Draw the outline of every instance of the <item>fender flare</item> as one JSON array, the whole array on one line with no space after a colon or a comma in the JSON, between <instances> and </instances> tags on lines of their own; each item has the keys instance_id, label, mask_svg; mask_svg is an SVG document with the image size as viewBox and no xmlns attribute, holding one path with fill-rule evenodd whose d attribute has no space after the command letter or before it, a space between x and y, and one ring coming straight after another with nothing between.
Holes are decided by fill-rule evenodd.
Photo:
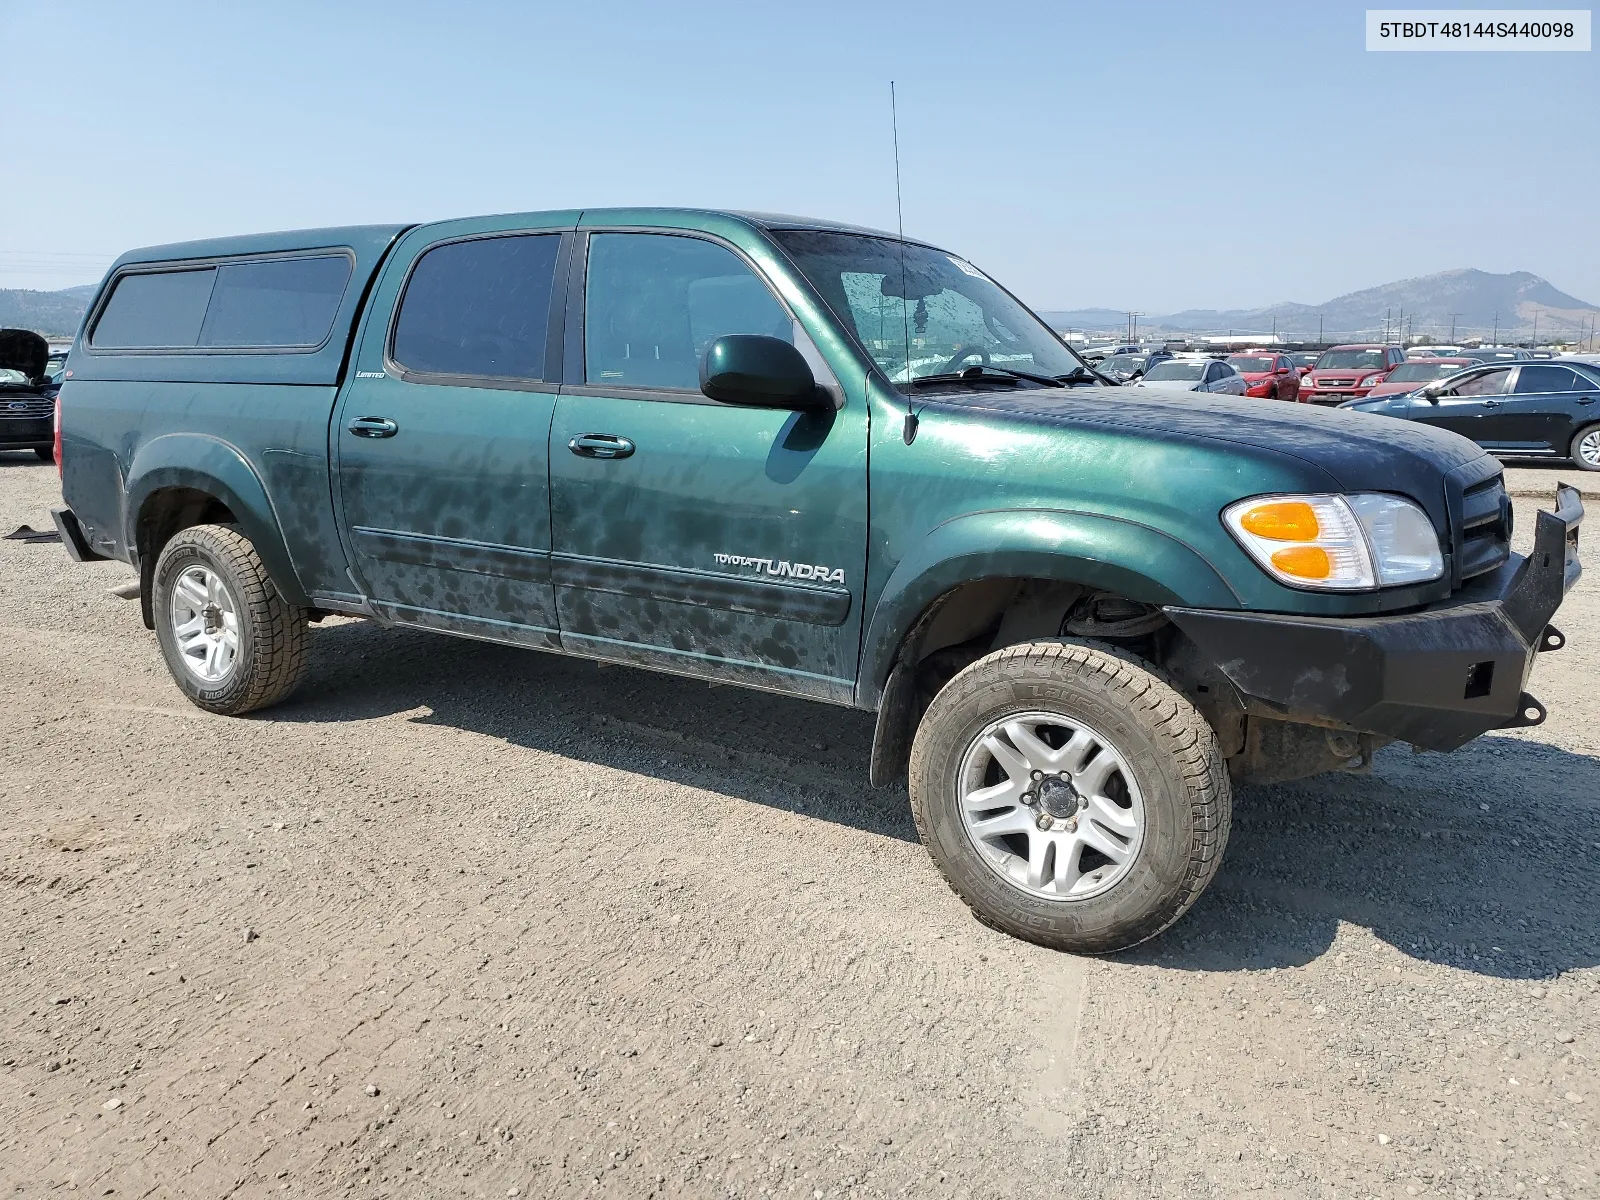
<instances>
[{"instance_id":1,"label":"fender flare","mask_svg":"<svg viewBox=\"0 0 1600 1200\"><path fill-rule=\"evenodd\" d=\"M1041 578L1081 584L1153 605L1177 604L1216 609L1240 608L1243 602L1218 569L1195 548L1169 534L1130 519L1076 510L988 510L956 517L934 528L898 562L877 600L863 642L855 706L876 710L903 643L929 605L959 585L985 578Z\"/></svg>"},{"instance_id":2,"label":"fender flare","mask_svg":"<svg viewBox=\"0 0 1600 1200\"><path fill-rule=\"evenodd\" d=\"M260 476L238 448L213 436L193 433L174 433L156 437L140 446L129 468L124 517L125 546L137 550L139 516L151 495L164 488L189 488L208 494L225 504L234 515L240 531L251 541L279 592L292 603L306 607L311 603L292 565L279 520Z\"/></svg>"}]
</instances>

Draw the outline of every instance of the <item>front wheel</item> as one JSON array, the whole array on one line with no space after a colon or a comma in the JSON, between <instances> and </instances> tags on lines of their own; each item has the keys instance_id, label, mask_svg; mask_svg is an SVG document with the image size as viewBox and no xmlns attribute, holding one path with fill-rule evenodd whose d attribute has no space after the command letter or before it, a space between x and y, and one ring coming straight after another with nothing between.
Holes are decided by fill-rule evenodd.
<instances>
[{"instance_id":1,"label":"front wheel","mask_svg":"<svg viewBox=\"0 0 1600 1200\"><path fill-rule=\"evenodd\" d=\"M286 601L273 583L251 542L234 527L202 524L181 530L166 543L155 565L152 604L158 642L174 680L196 706L222 715L237 715L274 704L286 698L300 682L306 670L309 637L305 609Z\"/></svg>"},{"instance_id":2,"label":"front wheel","mask_svg":"<svg viewBox=\"0 0 1600 1200\"><path fill-rule=\"evenodd\" d=\"M1600 424L1595 424L1580 430L1571 443L1571 459L1577 468L1588 471L1600 471Z\"/></svg>"},{"instance_id":3,"label":"front wheel","mask_svg":"<svg viewBox=\"0 0 1600 1200\"><path fill-rule=\"evenodd\" d=\"M1025 940L1072 952L1103 953L1129 948L1162 932L1191 907L1216 873L1227 840L1232 789L1215 734L1193 705L1150 666L1104 643L1056 640L1014 645L986 656L957 675L935 698L918 728L910 757L909 790L919 834L949 884L983 922Z\"/></svg>"}]
</instances>

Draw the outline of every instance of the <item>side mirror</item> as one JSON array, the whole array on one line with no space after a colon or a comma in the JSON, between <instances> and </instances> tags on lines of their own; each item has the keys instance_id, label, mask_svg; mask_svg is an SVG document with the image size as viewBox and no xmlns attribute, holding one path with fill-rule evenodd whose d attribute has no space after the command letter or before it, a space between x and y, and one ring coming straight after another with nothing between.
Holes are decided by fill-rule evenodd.
<instances>
[{"instance_id":1,"label":"side mirror","mask_svg":"<svg viewBox=\"0 0 1600 1200\"><path fill-rule=\"evenodd\" d=\"M1424 399L1431 403L1437 404L1442 390L1435 386L1430 385L1420 389L1419 395Z\"/></svg>"},{"instance_id":2,"label":"side mirror","mask_svg":"<svg viewBox=\"0 0 1600 1200\"><path fill-rule=\"evenodd\" d=\"M1276 368L1274 373L1277 375L1286 375L1290 373L1290 368L1285 366L1281 366Z\"/></svg>"},{"instance_id":3,"label":"side mirror","mask_svg":"<svg viewBox=\"0 0 1600 1200\"><path fill-rule=\"evenodd\" d=\"M736 334L719 337L710 344L700 365L699 378L701 392L713 400L746 406L804 411L833 409L833 399L818 387L810 367L799 351L789 343L771 336Z\"/></svg>"}]
</instances>

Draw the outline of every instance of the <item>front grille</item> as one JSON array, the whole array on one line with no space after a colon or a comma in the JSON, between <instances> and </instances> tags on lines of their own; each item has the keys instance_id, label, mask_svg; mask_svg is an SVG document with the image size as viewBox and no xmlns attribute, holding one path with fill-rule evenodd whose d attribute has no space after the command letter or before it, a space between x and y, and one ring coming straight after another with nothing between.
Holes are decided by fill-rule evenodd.
<instances>
[{"instance_id":1,"label":"front grille","mask_svg":"<svg viewBox=\"0 0 1600 1200\"><path fill-rule=\"evenodd\" d=\"M16 396L10 397L0 394L0 419L37 419L41 417L53 417L55 406L54 401L48 397L28 396Z\"/></svg>"},{"instance_id":2,"label":"front grille","mask_svg":"<svg viewBox=\"0 0 1600 1200\"><path fill-rule=\"evenodd\" d=\"M1458 502L1452 503L1455 528L1453 532L1458 579L1462 582L1496 569L1509 559L1512 528L1512 506L1504 485L1503 476L1496 465L1489 467L1494 473L1487 478L1461 481L1465 484Z\"/></svg>"},{"instance_id":3,"label":"front grille","mask_svg":"<svg viewBox=\"0 0 1600 1200\"><path fill-rule=\"evenodd\" d=\"M1356 381L1352 378L1333 378L1325 377L1318 380L1316 386L1320 388L1341 388L1354 386Z\"/></svg>"}]
</instances>

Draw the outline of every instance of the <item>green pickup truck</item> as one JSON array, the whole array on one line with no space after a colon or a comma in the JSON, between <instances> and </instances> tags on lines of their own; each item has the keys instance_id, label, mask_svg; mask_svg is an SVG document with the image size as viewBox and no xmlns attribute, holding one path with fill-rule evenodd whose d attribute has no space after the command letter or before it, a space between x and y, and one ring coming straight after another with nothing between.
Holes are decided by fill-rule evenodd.
<instances>
[{"instance_id":1,"label":"green pickup truck","mask_svg":"<svg viewBox=\"0 0 1600 1200\"><path fill-rule=\"evenodd\" d=\"M304 676L311 623L336 613L749 686L877 713L868 777L878 787L905 777L921 837L950 884L982 920L1020 937L1076 952L1117 951L1158 934L1191 907L1219 867L1234 785L1365 769L1385 742L1448 751L1491 729L1539 723L1545 710L1525 689L1535 656L1563 644L1550 619L1578 575L1579 494L1561 487L1525 558L1511 552L1512 511L1497 462L1465 438L1392 419L1251 400L1111 388L1019 301L960 255L864 228L765 214L641 209L568 211L259 235L143 249L120 257L96 294L67 364L55 435L65 503L55 520L74 558L114 557L137 567L142 607L177 684L202 709L237 715L285 700Z\"/></svg>"}]
</instances>

